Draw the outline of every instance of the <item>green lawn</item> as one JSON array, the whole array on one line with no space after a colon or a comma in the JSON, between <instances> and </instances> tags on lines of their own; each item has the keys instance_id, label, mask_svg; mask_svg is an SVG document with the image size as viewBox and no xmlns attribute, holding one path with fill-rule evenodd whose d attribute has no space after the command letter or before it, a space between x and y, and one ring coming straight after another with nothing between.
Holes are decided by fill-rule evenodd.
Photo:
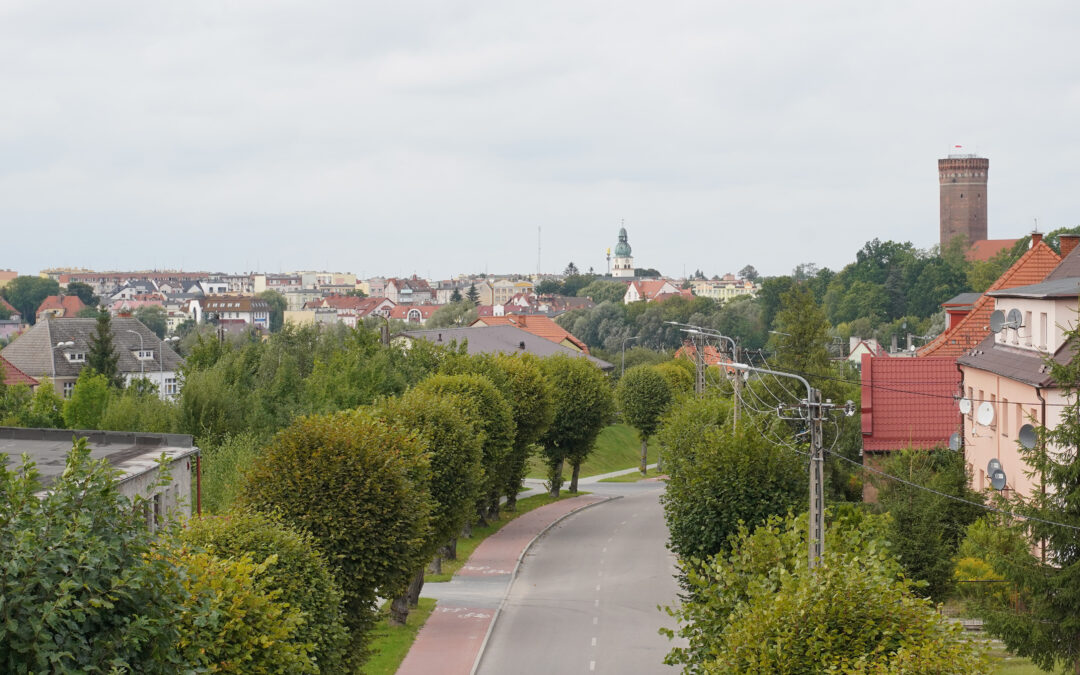
<instances>
[{"instance_id":1,"label":"green lawn","mask_svg":"<svg viewBox=\"0 0 1080 675\"><path fill-rule=\"evenodd\" d=\"M436 600L427 598L420 598L419 607L411 610L405 626L390 626L387 617L388 603L384 606L381 617L371 635L372 658L364 665L363 671L365 675L394 675L410 648L418 632L434 609Z\"/></svg>"},{"instance_id":2,"label":"green lawn","mask_svg":"<svg viewBox=\"0 0 1080 675\"><path fill-rule=\"evenodd\" d=\"M518 500L515 512L501 511L499 520L482 527L474 527L470 538L460 538L457 543L457 560L443 560L442 565L442 573L437 575L429 573L425 575L425 583L449 581L452 577L464 564L483 540L496 532L512 520L523 514L550 503L590 493L580 491L575 495L563 490L557 500L546 494L538 495Z\"/></svg>"},{"instance_id":3,"label":"green lawn","mask_svg":"<svg viewBox=\"0 0 1080 675\"><path fill-rule=\"evenodd\" d=\"M1034 665L1027 658L1015 656L1009 652L998 642L992 640L989 652L995 675L1047 675L1047 671L1043 671Z\"/></svg>"},{"instance_id":4,"label":"green lawn","mask_svg":"<svg viewBox=\"0 0 1080 675\"><path fill-rule=\"evenodd\" d=\"M649 469L646 475L642 475L638 469L631 473L603 479L599 482L605 482L624 483L635 482L649 478L654 478L663 474L658 472L654 469Z\"/></svg>"},{"instance_id":5,"label":"green lawn","mask_svg":"<svg viewBox=\"0 0 1080 675\"><path fill-rule=\"evenodd\" d=\"M636 431L630 426L623 424L616 424L607 427L600 433L593 451L581 466L580 477L586 477L639 466L640 460L640 443ZM541 457L533 456L530 461L528 478L547 479L546 470ZM656 444L652 441L649 446L648 463L656 463ZM568 482L571 474L569 465L564 470L564 479Z\"/></svg>"}]
</instances>

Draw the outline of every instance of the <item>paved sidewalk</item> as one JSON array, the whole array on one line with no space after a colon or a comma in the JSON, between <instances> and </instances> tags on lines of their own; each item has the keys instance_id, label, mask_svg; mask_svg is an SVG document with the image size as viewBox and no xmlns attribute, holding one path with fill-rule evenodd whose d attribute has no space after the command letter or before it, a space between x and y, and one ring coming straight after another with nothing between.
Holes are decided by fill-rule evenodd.
<instances>
[{"instance_id":1,"label":"paved sidewalk","mask_svg":"<svg viewBox=\"0 0 1080 675\"><path fill-rule=\"evenodd\" d=\"M555 522L573 512L599 502L608 501L611 497L584 495L543 506L518 517L481 543L450 582L425 584L421 596L437 599L436 608L421 629L408 654L397 671L397 675L470 675L480 653L490 627L507 592L519 560L531 542Z\"/></svg>"}]
</instances>

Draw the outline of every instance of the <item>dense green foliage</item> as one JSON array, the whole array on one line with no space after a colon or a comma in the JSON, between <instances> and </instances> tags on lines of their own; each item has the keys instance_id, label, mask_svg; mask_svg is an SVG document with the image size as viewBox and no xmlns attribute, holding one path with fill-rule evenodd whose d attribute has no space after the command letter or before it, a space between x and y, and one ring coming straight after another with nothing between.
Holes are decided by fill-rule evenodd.
<instances>
[{"instance_id":1,"label":"dense green foliage","mask_svg":"<svg viewBox=\"0 0 1080 675\"><path fill-rule=\"evenodd\" d=\"M89 366L81 370L69 399L64 402L63 413L64 421L67 428L76 429L98 429L109 402L110 393L108 380L105 376L98 374Z\"/></svg>"},{"instance_id":2,"label":"dense green foliage","mask_svg":"<svg viewBox=\"0 0 1080 675\"><path fill-rule=\"evenodd\" d=\"M730 536L743 524L753 527L771 516L782 514L806 501L807 477L801 461L789 450L769 442L749 424L740 424L737 433L732 434L730 402L718 396L686 400L665 416L657 435L665 456L665 471L670 476L662 500L670 534L670 547L682 560L703 559L728 549Z\"/></svg>"},{"instance_id":3,"label":"dense green foliage","mask_svg":"<svg viewBox=\"0 0 1080 675\"><path fill-rule=\"evenodd\" d=\"M691 673L771 674L854 673L909 673L965 675L990 672L977 643L964 636L962 627L942 617L911 581L900 575L900 566L887 550L884 520L845 508L839 517L829 520L830 541L817 570L808 569L805 518L773 516L755 529L741 525L731 541L730 552L715 556L703 565L686 567L691 593L681 608L669 611L682 624L678 633L689 645L672 651L667 660Z\"/></svg>"},{"instance_id":4,"label":"dense green foliage","mask_svg":"<svg viewBox=\"0 0 1080 675\"><path fill-rule=\"evenodd\" d=\"M570 490L577 491L576 483L581 463L592 449L600 432L609 422L614 409L614 401L610 385L598 367L584 358L556 355L542 361L543 372L550 383L554 394L554 420L540 440L549 473L548 477L552 496L558 496L562 482L562 466L567 461L573 468Z\"/></svg>"},{"instance_id":5,"label":"dense green foliage","mask_svg":"<svg viewBox=\"0 0 1080 675\"><path fill-rule=\"evenodd\" d=\"M260 438L249 432L228 435L216 442L206 442L201 446L202 490L203 509L206 513L223 514L235 503L241 492L243 485L243 475L257 460L261 447Z\"/></svg>"},{"instance_id":6,"label":"dense green foliage","mask_svg":"<svg viewBox=\"0 0 1080 675\"><path fill-rule=\"evenodd\" d=\"M884 472L934 490L939 494L890 480L880 480L878 506L891 515L888 537L907 577L927 582L927 593L936 600L944 600L953 587L953 559L968 527L985 511L975 504L982 504L982 495L970 489L964 458L961 454L941 449L932 451L912 450L897 453L887 458L880 467ZM969 504L950 499L945 494L973 502Z\"/></svg>"},{"instance_id":7,"label":"dense green foliage","mask_svg":"<svg viewBox=\"0 0 1080 675\"><path fill-rule=\"evenodd\" d=\"M516 429L512 409L506 398L496 387L489 378L483 375L446 375L440 374L428 378L420 383L416 389L438 396L453 395L459 396L463 403L459 414L465 415L474 423L482 438L480 495L477 504L481 518L497 516L499 497L513 473L512 460L512 450Z\"/></svg>"},{"instance_id":8,"label":"dense green foliage","mask_svg":"<svg viewBox=\"0 0 1080 675\"><path fill-rule=\"evenodd\" d=\"M275 599L298 611L302 620L297 626L292 641L304 645L311 644L310 656L318 671L326 675L350 672L349 651L350 635L345 627L342 605L342 593L333 576L329 563L317 549L312 536L292 529L269 516L255 512L233 511L224 516L196 518L189 521L181 536L182 542L220 558L239 560L246 556L258 564L268 564L261 578L263 588L277 593Z\"/></svg>"},{"instance_id":9,"label":"dense green foliage","mask_svg":"<svg viewBox=\"0 0 1080 675\"><path fill-rule=\"evenodd\" d=\"M160 340L165 337L167 330L167 315L165 309L159 305L142 305L134 310L132 316L138 320L155 334Z\"/></svg>"},{"instance_id":10,"label":"dense green foliage","mask_svg":"<svg viewBox=\"0 0 1080 675\"><path fill-rule=\"evenodd\" d=\"M21 313L24 322L31 324L36 323L36 313L37 309L45 298L59 293L59 284L53 279L34 276L18 276L0 289L0 294L17 310Z\"/></svg>"},{"instance_id":11,"label":"dense green foliage","mask_svg":"<svg viewBox=\"0 0 1080 675\"><path fill-rule=\"evenodd\" d=\"M514 434L504 478L500 488L500 494L506 497L508 508L513 509L521 482L527 472L528 460L539 438L551 425L554 415L554 393L542 370L538 359L529 354L487 354L470 356L455 354L446 359L441 369L445 373L474 373L488 377L503 396L510 408L514 424Z\"/></svg>"},{"instance_id":12,"label":"dense green foliage","mask_svg":"<svg viewBox=\"0 0 1080 675\"><path fill-rule=\"evenodd\" d=\"M284 324L284 313L287 308L287 300L282 294L274 290L266 290L256 295L257 297L267 302L270 306L270 323L269 328L271 332L275 333L281 330Z\"/></svg>"},{"instance_id":13,"label":"dense green foliage","mask_svg":"<svg viewBox=\"0 0 1080 675\"><path fill-rule=\"evenodd\" d=\"M349 627L360 641L373 622L376 596L393 597L403 592L415 570L426 561L431 505L426 483L428 460L423 444L414 434L390 427L365 412L355 411L300 418L278 433L246 477L242 502L255 509L275 512L290 526L309 532L332 565L344 593Z\"/></svg>"},{"instance_id":14,"label":"dense green foliage","mask_svg":"<svg viewBox=\"0 0 1080 675\"><path fill-rule=\"evenodd\" d=\"M41 488L34 465L25 463L11 471L0 459L0 559L3 565L0 587L0 671L7 673L48 672L83 672L92 664L104 671L111 669L163 674L181 671L182 658L177 649L181 608L180 572L171 560L158 554L142 513L141 499L134 504L120 494L113 479L114 472L104 460L91 460L84 440L78 440L68 457L65 471L42 497L36 494Z\"/></svg>"},{"instance_id":15,"label":"dense green foliage","mask_svg":"<svg viewBox=\"0 0 1080 675\"><path fill-rule=\"evenodd\" d=\"M299 633L304 621L301 609L279 601L281 592L274 588L268 572L276 560L273 556L258 564L248 556L220 558L204 551L179 549L171 554L184 567L182 599L183 605L179 645L189 664L203 671L240 674L313 675L318 671L311 657L312 643L301 641Z\"/></svg>"}]
</instances>

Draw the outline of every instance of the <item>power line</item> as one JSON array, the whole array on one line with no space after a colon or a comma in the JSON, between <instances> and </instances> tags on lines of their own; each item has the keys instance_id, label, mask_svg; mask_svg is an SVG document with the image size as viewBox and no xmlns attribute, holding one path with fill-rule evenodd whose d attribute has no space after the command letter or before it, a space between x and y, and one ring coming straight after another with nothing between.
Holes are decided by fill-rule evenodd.
<instances>
[{"instance_id":1,"label":"power line","mask_svg":"<svg viewBox=\"0 0 1080 675\"><path fill-rule=\"evenodd\" d=\"M1014 518L1038 522L1049 525L1080 531L1080 526L1076 526L1027 515L1021 514L970 500L933 489L884 472L880 470L852 460L830 450L829 454L864 470L912 487L958 502L963 503Z\"/></svg>"}]
</instances>

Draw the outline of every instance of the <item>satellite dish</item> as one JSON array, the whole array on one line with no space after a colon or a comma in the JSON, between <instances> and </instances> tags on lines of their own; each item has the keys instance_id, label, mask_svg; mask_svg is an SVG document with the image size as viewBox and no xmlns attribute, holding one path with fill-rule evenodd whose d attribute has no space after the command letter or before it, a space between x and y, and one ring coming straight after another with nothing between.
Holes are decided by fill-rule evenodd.
<instances>
[{"instance_id":1,"label":"satellite dish","mask_svg":"<svg viewBox=\"0 0 1080 675\"><path fill-rule=\"evenodd\" d=\"M994 408L991 402L984 402L979 405L976 415L977 422L984 426L988 426L992 424L994 420Z\"/></svg>"},{"instance_id":2,"label":"satellite dish","mask_svg":"<svg viewBox=\"0 0 1080 675\"><path fill-rule=\"evenodd\" d=\"M1022 446L1027 449L1031 449L1035 447L1037 440L1036 432L1034 426L1030 424L1025 424L1018 430L1018 438L1021 445Z\"/></svg>"},{"instance_id":3,"label":"satellite dish","mask_svg":"<svg viewBox=\"0 0 1080 675\"><path fill-rule=\"evenodd\" d=\"M971 401L966 398L961 398L958 402L960 412L965 415L970 413L972 408Z\"/></svg>"},{"instance_id":4,"label":"satellite dish","mask_svg":"<svg viewBox=\"0 0 1080 675\"><path fill-rule=\"evenodd\" d=\"M962 446L962 438L960 433L955 432L950 435L948 444L949 448L953 451L959 451Z\"/></svg>"},{"instance_id":5,"label":"satellite dish","mask_svg":"<svg viewBox=\"0 0 1080 675\"><path fill-rule=\"evenodd\" d=\"M989 460L987 467L987 474L990 475L997 471L1001 470L1002 466L1000 462L997 458L993 458Z\"/></svg>"},{"instance_id":6,"label":"satellite dish","mask_svg":"<svg viewBox=\"0 0 1080 675\"><path fill-rule=\"evenodd\" d=\"M1009 310L1007 317L1007 323L1014 329L1022 326L1022 315L1019 309L1014 309Z\"/></svg>"},{"instance_id":7,"label":"satellite dish","mask_svg":"<svg viewBox=\"0 0 1080 675\"><path fill-rule=\"evenodd\" d=\"M999 333L1002 329L1006 320L1006 316L1004 312L1000 310L996 310L991 314L990 321L990 330L995 333Z\"/></svg>"},{"instance_id":8,"label":"satellite dish","mask_svg":"<svg viewBox=\"0 0 1080 675\"><path fill-rule=\"evenodd\" d=\"M991 486L996 490L1000 491L1004 489L1006 485L1006 474L1000 469L990 475L991 481Z\"/></svg>"}]
</instances>

